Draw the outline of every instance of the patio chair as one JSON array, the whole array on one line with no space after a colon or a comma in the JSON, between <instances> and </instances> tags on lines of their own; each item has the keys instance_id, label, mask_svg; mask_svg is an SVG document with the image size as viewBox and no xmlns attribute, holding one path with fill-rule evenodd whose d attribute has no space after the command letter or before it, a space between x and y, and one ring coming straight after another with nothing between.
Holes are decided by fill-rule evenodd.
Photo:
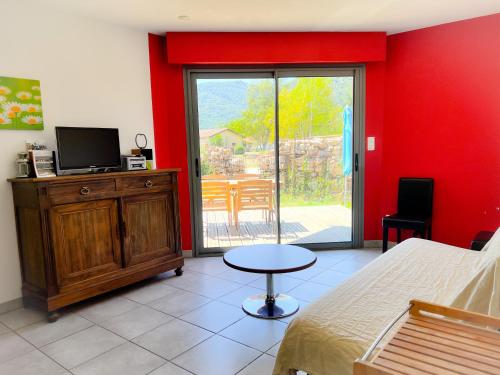
<instances>
[{"instance_id":1,"label":"patio chair","mask_svg":"<svg viewBox=\"0 0 500 375\"><path fill-rule=\"evenodd\" d=\"M232 225L232 218L231 195L231 187L228 181L206 181L202 180L202 205L203 211L226 211L228 215L228 221L229 225Z\"/></svg>"},{"instance_id":2,"label":"patio chair","mask_svg":"<svg viewBox=\"0 0 500 375\"><path fill-rule=\"evenodd\" d=\"M273 204L273 182L270 180L249 180L245 181L238 181L236 185L236 191L234 201L234 218L236 227L239 228L239 212L246 210L262 210L266 217L266 223L270 222L274 213Z\"/></svg>"},{"instance_id":3,"label":"patio chair","mask_svg":"<svg viewBox=\"0 0 500 375\"><path fill-rule=\"evenodd\" d=\"M418 234L423 238L431 239L433 198L433 190L434 182L432 178L400 178L398 190L398 206L397 213L383 217L382 221L383 227L383 252L387 251L388 239L388 231L391 227L397 229L397 243L401 242L401 229L409 229L414 230L414 235Z\"/></svg>"}]
</instances>

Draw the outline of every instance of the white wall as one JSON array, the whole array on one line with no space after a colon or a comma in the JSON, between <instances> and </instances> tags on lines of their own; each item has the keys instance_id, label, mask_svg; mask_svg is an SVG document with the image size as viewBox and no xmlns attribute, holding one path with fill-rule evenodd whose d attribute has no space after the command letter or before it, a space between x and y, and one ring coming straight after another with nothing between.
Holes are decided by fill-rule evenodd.
<instances>
[{"instance_id":1,"label":"white wall","mask_svg":"<svg viewBox=\"0 0 500 375\"><path fill-rule=\"evenodd\" d=\"M148 137L149 145L153 146L153 134L147 38L147 33L100 22L36 5L34 1L26 4L23 0L1 0L0 9L1 18L0 55L0 76L40 79L45 131L22 131L0 130L0 273L0 303L21 297L21 282L11 189L6 179L15 175L15 163L16 153L23 150L25 140L44 140L52 148L55 143L54 126L82 126L119 127L122 153L128 153L134 145L134 137L137 132L145 133Z\"/></svg>"}]
</instances>

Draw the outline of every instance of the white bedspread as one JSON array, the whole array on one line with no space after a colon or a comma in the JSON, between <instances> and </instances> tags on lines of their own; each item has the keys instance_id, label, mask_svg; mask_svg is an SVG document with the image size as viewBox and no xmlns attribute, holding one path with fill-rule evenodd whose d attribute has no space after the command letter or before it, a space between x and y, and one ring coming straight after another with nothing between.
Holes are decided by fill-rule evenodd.
<instances>
[{"instance_id":1,"label":"white bedspread","mask_svg":"<svg viewBox=\"0 0 500 375\"><path fill-rule=\"evenodd\" d=\"M446 305L451 305L461 290L465 288L476 276L495 263L493 259L486 259L482 253L415 238L405 241L376 259L343 283L316 302L310 305L290 323L278 354L273 375L288 375L288 369L297 369L305 371L311 375L352 374L353 362L362 355L382 330L406 307L411 299L419 299ZM482 287L485 299L491 298L491 292Z\"/></svg>"}]
</instances>

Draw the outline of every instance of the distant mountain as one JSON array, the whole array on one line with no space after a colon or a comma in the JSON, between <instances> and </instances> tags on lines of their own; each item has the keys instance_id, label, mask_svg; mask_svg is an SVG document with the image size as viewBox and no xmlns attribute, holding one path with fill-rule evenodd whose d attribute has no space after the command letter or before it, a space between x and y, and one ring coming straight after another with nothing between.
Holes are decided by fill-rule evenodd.
<instances>
[{"instance_id":1,"label":"distant mountain","mask_svg":"<svg viewBox=\"0 0 500 375\"><path fill-rule=\"evenodd\" d=\"M221 127L234 119L239 118L247 106L247 99L248 83L243 80L198 80L197 92L198 96L198 103L199 125L200 129L207 129Z\"/></svg>"}]
</instances>

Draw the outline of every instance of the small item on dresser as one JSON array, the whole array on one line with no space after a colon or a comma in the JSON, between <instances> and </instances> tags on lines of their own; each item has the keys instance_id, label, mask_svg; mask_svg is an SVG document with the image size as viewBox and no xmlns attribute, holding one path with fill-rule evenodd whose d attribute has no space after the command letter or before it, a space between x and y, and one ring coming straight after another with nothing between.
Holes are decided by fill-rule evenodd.
<instances>
[{"instance_id":1,"label":"small item on dresser","mask_svg":"<svg viewBox=\"0 0 500 375\"><path fill-rule=\"evenodd\" d=\"M146 159L146 163L148 171L153 169L153 149L147 148L139 148L137 149L132 149L131 152L132 155L140 156L144 156Z\"/></svg>"},{"instance_id":2,"label":"small item on dresser","mask_svg":"<svg viewBox=\"0 0 500 375\"><path fill-rule=\"evenodd\" d=\"M122 170L125 171L130 171L143 170L147 169L146 163L146 159L144 156L126 155L122 155Z\"/></svg>"},{"instance_id":3,"label":"small item on dresser","mask_svg":"<svg viewBox=\"0 0 500 375\"><path fill-rule=\"evenodd\" d=\"M29 157L28 152L24 151L23 152L19 152L17 155L16 164L16 178L22 178L29 177L30 173L30 168Z\"/></svg>"},{"instance_id":4,"label":"small item on dresser","mask_svg":"<svg viewBox=\"0 0 500 375\"><path fill-rule=\"evenodd\" d=\"M139 149L143 149L147 147L147 138L145 134L141 133L137 133L135 137L135 141L136 145Z\"/></svg>"},{"instance_id":5,"label":"small item on dresser","mask_svg":"<svg viewBox=\"0 0 500 375\"><path fill-rule=\"evenodd\" d=\"M48 148L44 144L38 141L25 140L25 146L27 151L36 150L45 150Z\"/></svg>"},{"instance_id":6,"label":"small item on dresser","mask_svg":"<svg viewBox=\"0 0 500 375\"><path fill-rule=\"evenodd\" d=\"M56 176L55 170L54 163L53 151L48 150L44 149L34 149L29 151L29 155L35 176L40 178L47 177L52 177Z\"/></svg>"},{"instance_id":7,"label":"small item on dresser","mask_svg":"<svg viewBox=\"0 0 500 375\"><path fill-rule=\"evenodd\" d=\"M135 155L140 155L145 157L146 159L147 170L152 170L154 165L153 160L153 150L151 149L147 149L147 139L146 135L142 133L138 133L135 137L135 142L138 149L135 149L131 150L132 154Z\"/></svg>"}]
</instances>

